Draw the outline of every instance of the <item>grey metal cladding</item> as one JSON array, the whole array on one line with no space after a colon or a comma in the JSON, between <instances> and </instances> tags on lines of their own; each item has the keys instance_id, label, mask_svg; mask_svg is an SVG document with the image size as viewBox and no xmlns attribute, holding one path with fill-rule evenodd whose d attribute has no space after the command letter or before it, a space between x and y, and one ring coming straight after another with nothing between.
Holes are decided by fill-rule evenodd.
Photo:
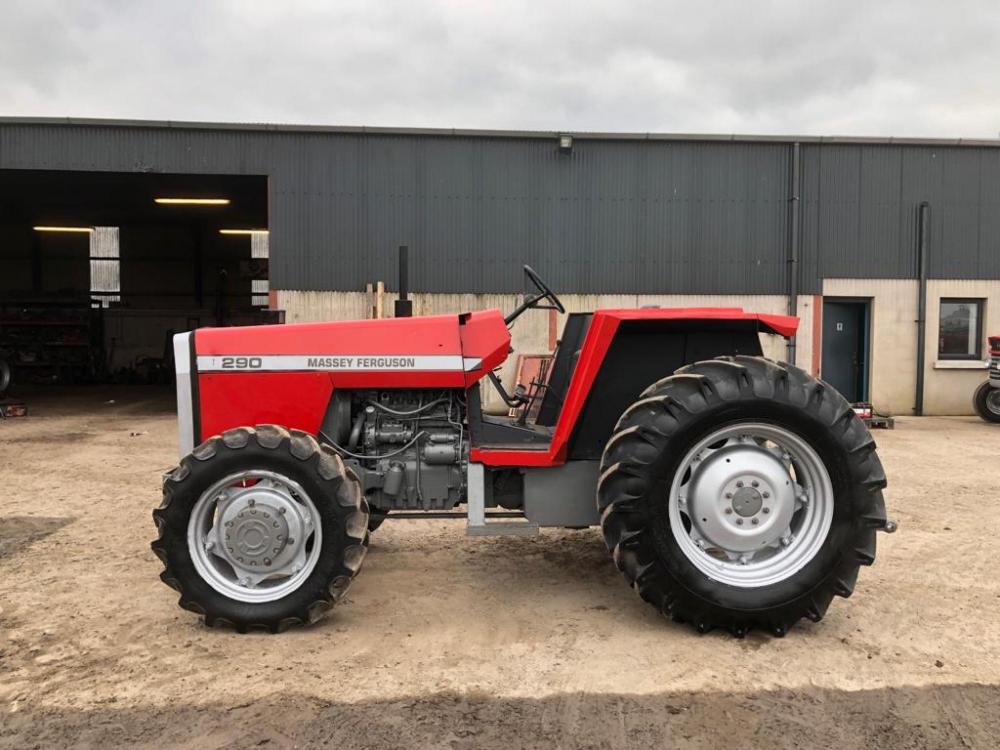
<instances>
[{"instance_id":1,"label":"grey metal cladding","mask_svg":"<svg viewBox=\"0 0 1000 750\"><path fill-rule=\"evenodd\" d=\"M963 148L922 145L823 145L803 145L803 264L812 278L847 277L912 278L916 276L916 226L918 207L923 200L930 204L929 273L932 278L1000 278L1000 149L993 147Z\"/></svg>"},{"instance_id":2,"label":"grey metal cladding","mask_svg":"<svg viewBox=\"0 0 1000 750\"><path fill-rule=\"evenodd\" d=\"M559 153L556 140L540 134L409 131L117 123L0 122L0 168L268 175L270 196L272 288L356 290L379 278L394 288L396 245L411 246L411 287L426 292L506 292L522 290L520 264L531 263L558 290L599 293L786 293L788 275L792 138L688 137L580 134L570 155ZM802 145L801 227L798 272L801 293L817 293L823 277L914 277L916 208L924 199L931 204L930 273L937 278L1000 278L1000 150L996 144L803 138Z\"/></svg>"}]
</instances>

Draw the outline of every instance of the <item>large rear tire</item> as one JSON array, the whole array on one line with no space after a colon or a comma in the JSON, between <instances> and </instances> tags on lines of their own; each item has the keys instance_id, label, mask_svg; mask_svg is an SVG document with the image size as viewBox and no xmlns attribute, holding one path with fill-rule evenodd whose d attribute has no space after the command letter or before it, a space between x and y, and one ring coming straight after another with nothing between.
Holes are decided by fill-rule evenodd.
<instances>
[{"instance_id":1,"label":"large rear tire","mask_svg":"<svg viewBox=\"0 0 1000 750\"><path fill-rule=\"evenodd\" d=\"M834 596L848 597L853 592L860 565L871 565L875 558L875 532L886 525L882 488L887 484L869 431L837 391L798 368L755 357L741 356L698 362L651 386L622 416L604 452L597 495L603 533L618 568L643 599L676 620L690 623L701 632L723 627L739 637L755 627L782 636L802 617L820 621Z\"/></svg>"},{"instance_id":2,"label":"large rear tire","mask_svg":"<svg viewBox=\"0 0 1000 750\"><path fill-rule=\"evenodd\" d=\"M179 606L202 615L207 625L231 625L241 633L256 628L278 633L294 625L315 622L345 593L359 570L365 555L369 512L357 479L331 447L319 444L309 433L271 425L232 429L201 444L164 479L162 505L152 513L160 536L150 545L165 566L160 579L180 593Z\"/></svg>"},{"instance_id":3,"label":"large rear tire","mask_svg":"<svg viewBox=\"0 0 1000 750\"><path fill-rule=\"evenodd\" d=\"M985 421L995 423L1000 423L1000 388L993 387L989 381L984 381L977 389L974 396L974 403L977 414Z\"/></svg>"}]
</instances>

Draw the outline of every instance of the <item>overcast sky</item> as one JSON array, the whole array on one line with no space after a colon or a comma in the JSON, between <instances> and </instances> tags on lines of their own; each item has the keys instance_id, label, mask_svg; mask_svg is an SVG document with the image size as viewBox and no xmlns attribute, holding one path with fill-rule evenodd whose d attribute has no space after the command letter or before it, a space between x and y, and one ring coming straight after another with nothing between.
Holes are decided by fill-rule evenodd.
<instances>
[{"instance_id":1,"label":"overcast sky","mask_svg":"<svg viewBox=\"0 0 1000 750\"><path fill-rule=\"evenodd\" d=\"M601 131L997 137L1000 132L1000 0L967 1L880 0L876 2L655 2L416 0L347 3L334 0L249 2L101 0L0 0L0 115L94 117L327 124Z\"/></svg>"}]
</instances>

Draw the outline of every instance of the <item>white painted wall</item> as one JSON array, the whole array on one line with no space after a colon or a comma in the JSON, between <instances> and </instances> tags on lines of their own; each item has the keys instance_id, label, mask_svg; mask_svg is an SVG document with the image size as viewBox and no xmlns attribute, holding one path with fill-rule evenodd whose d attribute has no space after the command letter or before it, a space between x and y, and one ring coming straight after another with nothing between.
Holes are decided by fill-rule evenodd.
<instances>
[{"instance_id":1,"label":"white painted wall","mask_svg":"<svg viewBox=\"0 0 1000 750\"><path fill-rule=\"evenodd\" d=\"M928 284L927 321L927 339L925 368L925 413L929 415L973 414L972 398L975 390L987 377L986 361L989 355L987 336L1000 334L1000 281L960 280L930 280ZM976 298L985 300L983 328L981 345L984 359L978 368L975 363L962 363L961 367L975 367L975 369L956 369L956 362L938 362L938 332L941 298Z\"/></svg>"},{"instance_id":2,"label":"white painted wall","mask_svg":"<svg viewBox=\"0 0 1000 750\"><path fill-rule=\"evenodd\" d=\"M912 415L916 381L917 303L917 281L889 279L825 279L822 295L872 299L870 398L880 412L896 415ZM984 369L953 369L937 362L939 300L943 297L985 298L984 338L990 334L1000 334L1000 281L933 280L928 283L927 328L925 371L925 413L929 415L972 415L971 397L977 385L986 377ZM560 294L568 312L621 308L632 309L648 305L667 307L740 307L753 312L785 314L788 300L784 295L608 295ZM371 318L372 297L364 292L310 292L278 290L277 307L286 311L287 322ZM517 306L521 296L512 294L413 294L414 315L453 313L494 307L506 312ZM821 376L821 339L814 340L814 332L821 331L822 297L802 294L798 301L798 313L801 320L797 340L796 365ZM511 335L515 354L550 354L548 311L530 311L516 322ZM764 336L764 355L779 360L786 360L786 343L779 337ZM512 356L501 371L505 385L512 389L517 356ZM490 389L484 389L487 408L498 411L503 406ZM383 307L389 315L396 295L387 293ZM557 316L557 336L562 334L565 316Z\"/></svg>"},{"instance_id":3,"label":"white painted wall","mask_svg":"<svg viewBox=\"0 0 1000 750\"><path fill-rule=\"evenodd\" d=\"M861 279L825 279L823 288L824 296L866 297L872 299L871 344L871 399L877 410L896 415L912 415L915 402L917 333L917 280ZM958 369L951 363L940 363L937 358L940 299L953 297L985 299L983 343L984 358L988 350L986 336L1000 332L1000 281L930 280L928 284L926 313L924 411L926 415L973 415L972 398L975 388L986 379L985 365L965 365Z\"/></svg>"},{"instance_id":4,"label":"white painted wall","mask_svg":"<svg viewBox=\"0 0 1000 750\"><path fill-rule=\"evenodd\" d=\"M825 279L823 287L824 297L858 297L871 299L871 328L870 399L878 411L894 415L911 415L913 411L916 380L917 310L917 282L913 280L873 279ZM822 377L822 363L819 371Z\"/></svg>"}]
</instances>

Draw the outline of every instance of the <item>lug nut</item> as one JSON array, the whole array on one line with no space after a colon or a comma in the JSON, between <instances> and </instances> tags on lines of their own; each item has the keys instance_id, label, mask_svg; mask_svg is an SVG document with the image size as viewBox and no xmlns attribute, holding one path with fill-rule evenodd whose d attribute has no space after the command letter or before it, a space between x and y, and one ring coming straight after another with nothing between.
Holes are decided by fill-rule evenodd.
<instances>
[{"instance_id":1,"label":"lug nut","mask_svg":"<svg viewBox=\"0 0 1000 750\"><path fill-rule=\"evenodd\" d=\"M759 523L759 519L755 518L752 519L752 524L755 525L756 525Z\"/></svg>"},{"instance_id":2,"label":"lug nut","mask_svg":"<svg viewBox=\"0 0 1000 750\"><path fill-rule=\"evenodd\" d=\"M737 525L743 525L744 522L742 518L740 518L736 520Z\"/></svg>"},{"instance_id":3,"label":"lug nut","mask_svg":"<svg viewBox=\"0 0 1000 750\"><path fill-rule=\"evenodd\" d=\"M253 507L255 505L255 501L254 498L249 498L248 501L248 505L249 507Z\"/></svg>"},{"instance_id":4,"label":"lug nut","mask_svg":"<svg viewBox=\"0 0 1000 750\"><path fill-rule=\"evenodd\" d=\"M762 511L764 514L768 514L770 511L769 507L764 507L763 506Z\"/></svg>"},{"instance_id":5,"label":"lug nut","mask_svg":"<svg viewBox=\"0 0 1000 750\"><path fill-rule=\"evenodd\" d=\"M759 483L757 480L753 480L751 484L751 486L755 488L759 487Z\"/></svg>"},{"instance_id":6,"label":"lug nut","mask_svg":"<svg viewBox=\"0 0 1000 750\"><path fill-rule=\"evenodd\" d=\"M725 498L728 499L732 499L734 493L728 492L725 493Z\"/></svg>"},{"instance_id":7,"label":"lug nut","mask_svg":"<svg viewBox=\"0 0 1000 750\"><path fill-rule=\"evenodd\" d=\"M286 513L286 509L283 507L279 507L278 512L283 515Z\"/></svg>"},{"instance_id":8,"label":"lug nut","mask_svg":"<svg viewBox=\"0 0 1000 750\"><path fill-rule=\"evenodd\" d=\"M742 481L737 481L736 485L738 488L742 488L744 486L744 482Z\"/></svg>"},{"instance_id":9,"label":"lug nut","mask_svg":"<svg viewBox=\"0 0 1000 750\"><path fill-rule=\"evenodd\" d=\"M731 514L733 513L733 509L730 507L726 507L725 509L725 513L727 514Z\"/></svg>"},{"instance_id":10,"label":"lug nut","mask_svg":"<svg viewBox=\"0 0 1000 750\"><path fill-rule=\"evenodd\" d=\"M287 540L287 544L293 544L295 543L295 539L294 539L290 537Z\"/></svg>"},{"instance_id":11,"label":"lug nut","mask_svg":"<svg viewBox=\"0 0 1000 750\"><path fill-rule=\"evenodd\" d=\"M762 493L762 497L765 499L771 498L770 497L770 493L766 491Z\"/></svg>"}]
</instances>

